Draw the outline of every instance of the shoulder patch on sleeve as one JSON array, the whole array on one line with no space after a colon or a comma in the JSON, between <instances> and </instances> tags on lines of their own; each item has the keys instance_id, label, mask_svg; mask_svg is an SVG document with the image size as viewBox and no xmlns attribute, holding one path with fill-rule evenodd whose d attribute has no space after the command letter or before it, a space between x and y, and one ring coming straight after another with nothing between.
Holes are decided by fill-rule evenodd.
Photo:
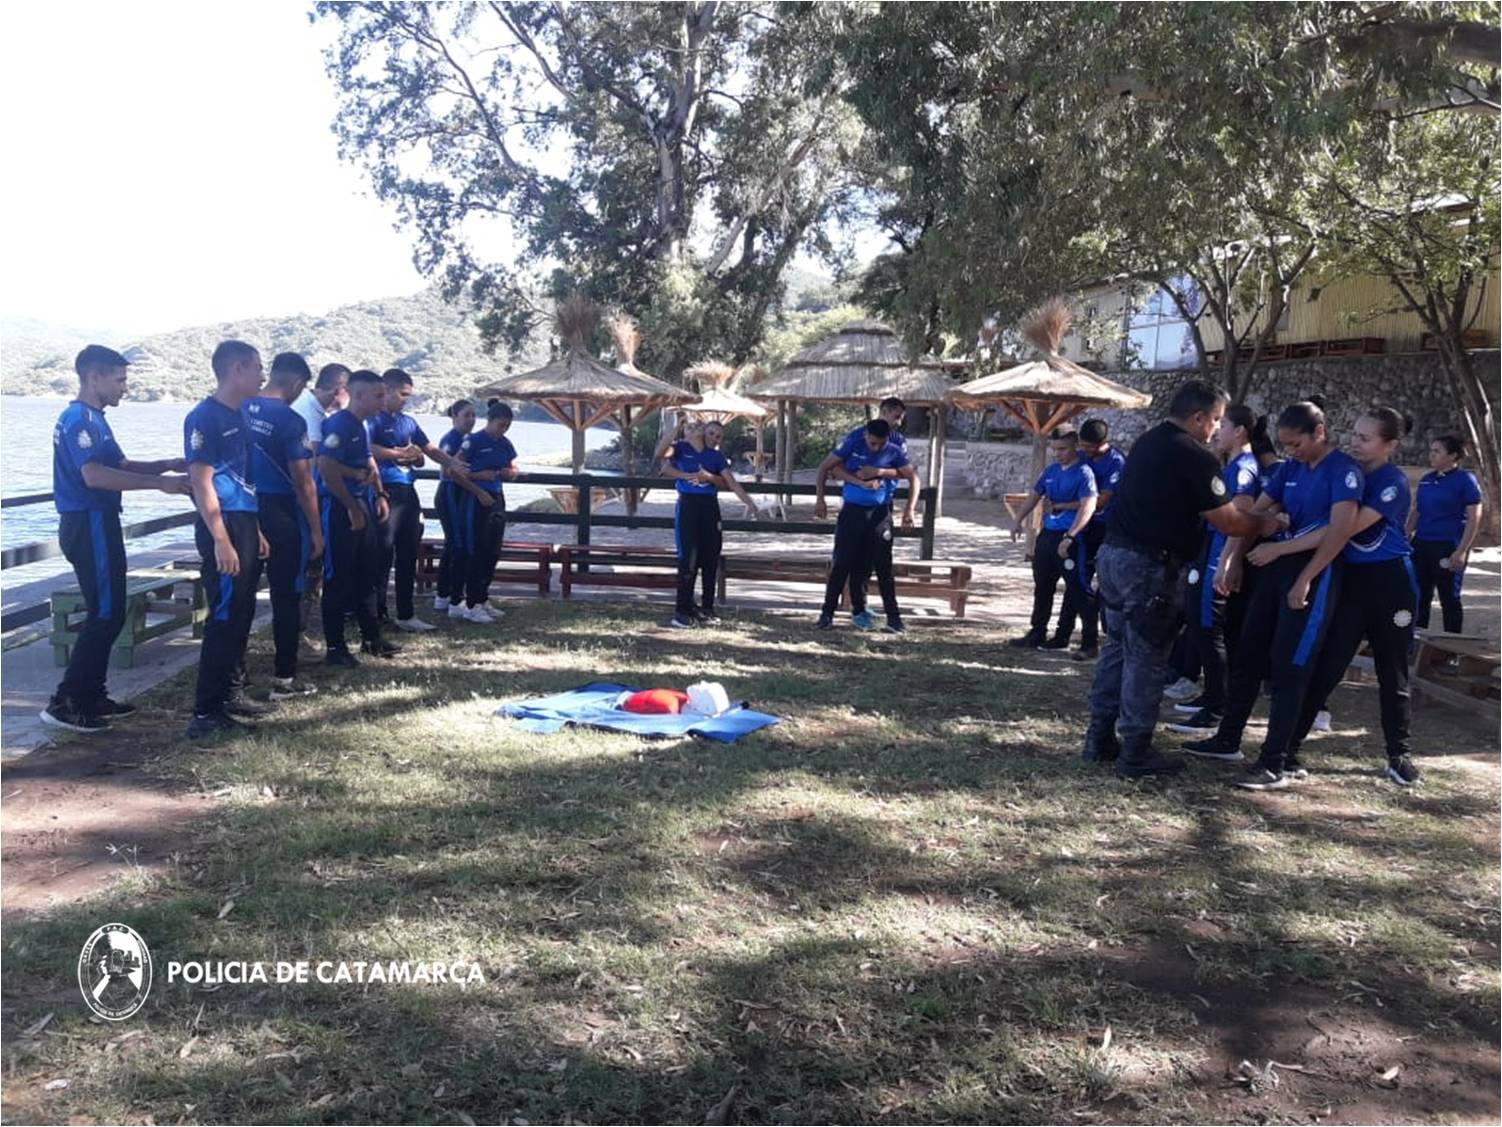
<instances>
[{"instance_id":1,"label":"shoulder patch on sleeve","mask_svg":"<svg viewBox=\"0 0 1502 1127\"><path fill-rule=\"evenodd\" d=\"M191 449L196 451L202 449L204 442L204 436L201 430L195 427L191 432L189 439L189 444Z\"/></svg>"},{"instance_id":2,"label":"shoulder patch on sleeve","mask_svg":"<svg viewBox=\"0 0 1502 1127\"><path fill-rule=\"evenodd\" d=\"M1345 486L1350 489L1356 489L1359 485L1359 479L1357 473L1353 470L1347 472L1344 479Z\"/></svg>"},{"instance_id":3,"label":"shoulder patch on sleeve","mask_svg":"<svg viewBox=\"0 0 1502 1127\"><path fill-rule=\"evenodd\" d=\"M338 433L329 433L324 436L324 445L330 449L336 449L340 444L340 439Z\"/></svg>"},{"instance_id":4,"label":"shoulder patch on sleeve","mask_svg":"<svg viewBox=\"0 0 1502 1127\"><path fill-rule=\"evenodd\" d=\"M1380 494L1381 501L1392 503L1397 497L1398 493L1397 487L1390 485L1382 490Z\"/></svg>"},{"instance_id":5,"label":"shoulder patch on sleeve","mask_svg":"<svg viewBox=\"0 0 1502 1127\"><path fill-rule=\"evenodd\" d=\"M82 449L88 449L92 447L93 443L93 439L90 433L87 429L80 429L77 434L77 445Z\"/></svg>"},{"instance_id":6,"label":"shoulder patch on sleeve","mask_svg":"<svg viewBox=\"0 0 1502 1127\"><path fill-rule=\"evenodd\" d=\"M1224 482L1218 475L1211 479L1210 487L1213 494L1218 497L1224 496L1226 492L1226 487Z\"/></svg>"}]
</instances>

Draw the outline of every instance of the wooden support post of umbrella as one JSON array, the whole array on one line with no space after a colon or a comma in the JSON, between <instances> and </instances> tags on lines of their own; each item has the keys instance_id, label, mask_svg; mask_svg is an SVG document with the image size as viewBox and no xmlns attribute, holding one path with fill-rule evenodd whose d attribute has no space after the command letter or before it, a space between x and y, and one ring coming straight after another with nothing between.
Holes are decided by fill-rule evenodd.
<instances>
[{"instance_id":1,"label":"wooden support post of umbrella","mask_svg":"<svg viewBox=\"0 0 1502 1127\"><path fill-rule=\"evenodd\" d=\"M573 473L578 476L584 468L584 433L590 428L611 421L621 430L623 445L629 450L630 430L661 407L691 401L692 394L640 372L614 369L589 354L586 344L599 325L599 312L592 302L576 292L560 302L554 321L563 351L542 368L506 376L477 390L475 394L534 402L553 419L573 431Z\"/></svg>"},{"instance_id":2,"label":"wooden support post of umbrella","mask_svg":"<svg viewBox=\"0 0 1502 1127\"><path fill-rule=\"evenodd\" d=\"M1152 396L1097 375L1059 354L1058 349L1069 328L1072 313L1062 298L1052 298L1028 315L1019 327L1023 337L1039 351L1038 358L952 388L948 398L953 405L965 409L999 408L1016 420L1033 435L1033 476L1041 475L1047 460L1047 435L1067 421L1092 408L1128 410L1150 406ZM1035 538L1035 527L1028 528L1029 554Z\"/></svg>"}]
</instances>

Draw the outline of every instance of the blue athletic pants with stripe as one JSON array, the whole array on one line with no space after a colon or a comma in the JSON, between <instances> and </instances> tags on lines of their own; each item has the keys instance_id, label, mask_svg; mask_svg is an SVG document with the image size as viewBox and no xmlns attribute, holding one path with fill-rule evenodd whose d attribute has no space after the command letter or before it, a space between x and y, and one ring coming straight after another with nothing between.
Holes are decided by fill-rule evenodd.
<instances>
[{"instance_id":1,"label":"blue athletic pants with stripe","mask_svg":"<svg viewBox=\"0 0 1502 1127\"><path fill-rule=\"evenodd\" d=\"M329 652L346 651L345 619L354 614L363 641L375 644L381 640L376 611L380 547L374 514L369 503L362 499L356 500L364 515L364 524L358 531L351 527L349 512L342 502L328 495L319 502L325 545L323 597L321 605L326 647Z\"/></svg>"},{"instance_id":2,"label":"blue athletic pants with stripe","mask_svg":"<svg viewBox=\"0 0 1502 1127\"><path fill-rule=\"evenodd\" d=\"M1414 624L1419 590L1411 559L1403 558L1371 563L1347 563L1343 574L1339 601L1294 733L1292 748L1295 753L1310 729L1317 712L1326 706L1329 697L1343 678L1363 638L1369 641L1378 682L1380 715L1388 759L1393 760L1410 753L1411 698L1409 684L1409 652L1414 636Z\"/></svg>"},{"instance_id":3,"label":"blue athletic pants with stripe","mask_svg":"<svg viewBox=\"0 0 1502 1127\"><path fill-rule=\"evenodd\" d=\"M466 492L460 505L461 533L464 553L462 567L464 601L469 608L478 607L487 601L497 562L503 547L507 512L503 494L493 494L493 505L486 507L472 494Z\"/></svg>"},{"instance_id":4,"label":"blue athletic pants with stripe","mask_svg":"<svg viewBox=\"0 0 1502 1127\"><path fill-rule=\"evenodd\" d=\"M1458 542L1427 540L1414 540L1413 545L1413 562L1418 584L1417 626L1424 629L1429 627L1433 596L1437 592L1439 596L1444 630L1451 633L1461 633L1463 626L1463 611L1461 599L1463 571L1452 571L1439 566L1458 546Z\"/></svg>"},{"instance_id":5,"label":"blue athletic pants with stripe","mask_svg":"<svg viewBox=\"0 0 1502 1127\"><path fill-rule=\"evenodd\" d=\"M867 507L846 501L842 506L837 517L832 561L822 611L823 615L832 616L837 609L842 588L849 584L852 615L867 610L865 583L862 578L874 572L887 621L900 621L900 609L896 596L892 557L894 528L891 503Z\"/></svg>"},{"instance_id":6,"label":"blue athletic pants with stripe","mask_svg":"<svg viewBox=\"0 0 1502 1127\"><path fill-rule=\"evenodd\" d=\"M395 566L396 618L411 619L415 614L414 598L416 567L423 529L420 497L413 486L391 483L387 487L389 510L388 521L377 524L381 553L380 569L376 587L377 591L378 617L386 617L389 580Z\"/></svg>"},{"instance_id":7,"label":"blue athletic pants with stripe","mask_svg":"<svg viewBox=\"0 0 1502 1127\"><path fill-rule=\"evenodd\" d=\"M230 576L219 571L213 538L201 518L195 524L195 542L202 561L202 575L209 611L202 638L194 710L197 715L223 714L235 684L242 676L246 648L255 613L255 602L262 566L259 556L259 527L256 512L227 512L222 514L226 531L239 559L238 575Z\"/></svg>"},{"instance_id":8,"label":"blue athletic pants with stripe","mask_svg":"<svg viewBox=\"0 0 1502 1127\"><path fill-rule=\"evenodd\" d=\"M678 561L678 577L675 615L689 618L695 611L694 595L696 584L702 576L702 607L706 613L713 613L718 570L723 544L720 504L717 494L680 493L675 511L675 538Z\"/></svg>"},{"instance_id":9,"label":"blue athletic pants with stripe","mask_svg":"<svg viewBox=\"0 0 1502 1127\"><path fill-rule=\"evenodd\" d=\"M119 512L94 510L82 512L66 512L59 515L59 538L63 552L73 568L86 604L87 618L78 633L65 673L54 695L54 702L70 701L87 713L106 696L106 678L110 651L125 622L126 561Z\"/></svg>"},{"instance_id":10,"label":"blue athletic pants with stripe","mask_svg":"<svg viewBox=\"0 0 1502 1127\"><path fill-rule=\"evenodd\" d=\"M274 675L280 678L292 677L296 673L300 628L301 602L311 542L307 523L297 499L291 495L262 493L258 495L259 525L270 547L266 568L273 617L274 659Z\"/></svg>"},{"instance_id":11,"label":"blue athletic pants with stripe","mask_svg":"<svg viewBox=\"0 0 1502 1127\"><path fill-rule=\"evenodd\" d=\"M1265 678L1272 682L1267 731L1258 764L1277 773L1283 769L1328 630L1339 599L1343 564L1338 560L1325 569L1311 585L1304 610L1292 610L1287 603L1288 590L1313 555L1311 551L1278 558L1258 577L1230 665L1227 707L1219 729L1219 739L1238 745Z\"/></svg>"}]
</instances>

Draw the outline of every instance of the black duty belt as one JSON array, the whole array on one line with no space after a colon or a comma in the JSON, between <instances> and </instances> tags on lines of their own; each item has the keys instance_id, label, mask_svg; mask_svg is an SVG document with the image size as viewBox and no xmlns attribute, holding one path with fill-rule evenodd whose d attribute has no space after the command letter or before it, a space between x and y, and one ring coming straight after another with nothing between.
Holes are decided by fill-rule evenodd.
<instances>
[{"instance_id":1,"label":"black duty belt","mask_svg":"<svg viewBox=\"0 0 1502 1127\"><path fill-rule=\"evenodd\" d=\"M1169 548L1145 545L1113 529L1107 532L1105 544L1123 549L1145 557L1154 562L1164 564L1177 564L1181 562Z\"/></svg>"}]
</instances>

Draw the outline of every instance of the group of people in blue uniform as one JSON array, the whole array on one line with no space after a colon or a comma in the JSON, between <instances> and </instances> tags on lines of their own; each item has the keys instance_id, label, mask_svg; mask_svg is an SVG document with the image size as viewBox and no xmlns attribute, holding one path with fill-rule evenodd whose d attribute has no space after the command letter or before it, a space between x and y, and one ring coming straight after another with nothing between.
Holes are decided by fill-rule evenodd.
<instances>
[{"instance_id":1,"label":"group of people in blue uniform","mask_svg":"<svg viewBox=\"0 0 1502 1127\"><path fill-rule=\"evenodd\" d=\"M79 581L88 614L72 648L68 669L41 717L47 724L82 732L98 731L135 708L107 696L106 675L110 648L124 625L126 564L120 525L121 492L150 488L192 497L207 608L189 738L203 738L238 729L282 700L316 693L316 684L298 675L299 653L314 594L320 604L326 666L358 666L346 636L347 620L355 619L362 654L389 660L402 649L383 635L386 623L413 633L433 628L415 615L414 599L422 517L412 472L430 458L444 469L437 503L447 536L435 609L472 623L492 623L487 592L505 532L504 482L517 477L516 452L506 435L513 411L497 399L484 405L485 426L475 432L476 408L465 400L450 412L455 428L434 444L405 409L414 381L400 368L381 373L329 363L315 376L297 353L279 353L266 371L257 348L238 340L222 341L211 358L216 390L189 411L183 425L183 458L141 463L126 459L103 414L125 394L129 362L115 350L91 345L78 355L79 396L63 413L54 430L54 487L62 545ZM274 657L270 689L260 701L247 693L246 649L263 571L270 592ZM385 604L395 569L395 619Z\"/></svg>"},{"instance_id":2,"label":"group of people in blue uniform","mask_svg":"<svg viewBox=\"0 0 1502 1127\"><path fill-rule=\"evenodd\" d=\"M1408 665L1415 627L1427 626L1433 593L1439 592L1445 629L1460 632L1462 575L1481 524L1482 493L1455 435L1435 437L1415 503L1405 474L1393 462L1410 424L1391 408L1373 407L1358 418L1342 451L1318 401L1295 403L1280 413L1274 426L1210 386L1191 380L1172 400L1169 417L1122 454L1101 419L1051 435L1053 458L1014 520L1014 535L1037 506L1044 514L1032 564L1035 588L1030 627L1015 646L1065 650L1080 623L1079 661L1100 658L1084 755L1133 776L1171 772L1183 764L1150 748L1174 644L1194 654L1204 680L1190 720L1174 727L1202 737L1184 746L1191 756L1239 763L1244 729L1264 687L1270 696L1267 736L1241 787L1276 790L1305 775L1300 746L1363 640L1369 644L1377 674L1389 780L1409 786L1419 777L1410 755ZM88 610L64 675L42 716L49 724L88 732L134 710L106 693L108 652L125 621L125 556L120 524L121 492L146 488L192 496L208 607L189 737L229 732L281 700L317 692L298 672L299 652L313 597L320 603L326 665L358 666L345 635L353 617L364 655L388 659L401 651L383 629L431 630L415 613L415 583L422 524L413 471L430 459L443 469L435 505L445 536L433 609L454 620L487 625L499 617L487 595L507 524L503 484L518 474L507 403L458 401L448 411L453 427L435 443L404 409L414 387L410 375L326 365L315 377L300 354L281 353L266 372L254 346L230 339L212 354L216 387L185 418L183 458L149 462L127 460L104 415L126 390L127 360L94 344L78 355L79 396L62 412L54 432L54 489L61 545L76 574ZM865 591L875 575L888 634L906 631L895 593L892 550L895 526L911 527L919 490L903 437L904 405L889 398L872 420L850 432L817 468L815 512L823 518L830 478L842 489L831 569L816 628L829 630L847 590L853 626L877 630ZM715 593L722 538L719 491L726 488L757 512L722 451L722 424L684 421L666 431L655 455L678 492L674 529L679 565L673 628L716 625ZM263 568L270 588L275 664L266 701L249 697L244 657ZM1059 580L1066 588L1056 629L1048 632ZM902 482L909 487L900 517L893 507ZM395 618L385 607L394 571Z\"/></svg>"},{"instance_id":3,"label":"group of people in blue uniform","mask_svg":"<svg viewBox=\"0 0 1502 1127\"><path fill-rule=\"evenodd\" d=\"M1017 525L1040 503L1046 512L1034 557L1035 597L1031 627L1014 645L1063 649L1077 614L1088 626L1077 658L1097 656L1090 625L1097 610L1133 606L1137 614L1118 619L1112 663L1124 660L1121 643L1141 642L1137 658L1152 672L1126 702L1118 679L1086 739L1085 759L1117 762L1122 773L1136 776L1176 772L1183 761L1151 750L1153 722L1133 726L1134 747L1121 742L1123 713L1149 696L1155 718L1176 638L1204 674L1199 696L1179 707L1193 715L1169 728L1202 737L1184 744L1187 754L1210 760L1243 763L1243 733L1264 686L1269 696L1268 728L1256 760L1236 781L1247 790L1280 789L1307 775L1299 749L1364 641L1375 664L1389 781L1410 787L1420 776L1411 756L1408 676L1416 626L1427 625L1433 590L1452 592L1455 611L1446 615L1446 629L1460 631L1459 593L1464 567L1480 526L1482 495L1474 475L1458 467L1463 444L1452 434L1431 443L1431 472L1420 479L1415 503L1407 476L1393 461L1412 423L1390 407L1374 406L1357 418L1344 451L1317 400L1294 403L1276 416L1274 445L1267 420L1208 386L1191 382L1182 389L1169 416L1128 454L1100 464L1078 452L1082 435L1098 451L1105 425L1052 435L1055 462L1040 477ZM1116 591L1095 572L1100 548L1112 544L1154 564L1157 609L1144 591ZM1055 634L1047 634L1055 585L1064 578L1066 604ZM1192 541L1174 533L1187 515L1204 517ZM1092 546L1088 530L1105 510L1103 537ZM1203 432L1203 458L1184 440ZM1121 491L1130 489L1131 505L1121 505Z\"/></svg>"}]
</instances>

